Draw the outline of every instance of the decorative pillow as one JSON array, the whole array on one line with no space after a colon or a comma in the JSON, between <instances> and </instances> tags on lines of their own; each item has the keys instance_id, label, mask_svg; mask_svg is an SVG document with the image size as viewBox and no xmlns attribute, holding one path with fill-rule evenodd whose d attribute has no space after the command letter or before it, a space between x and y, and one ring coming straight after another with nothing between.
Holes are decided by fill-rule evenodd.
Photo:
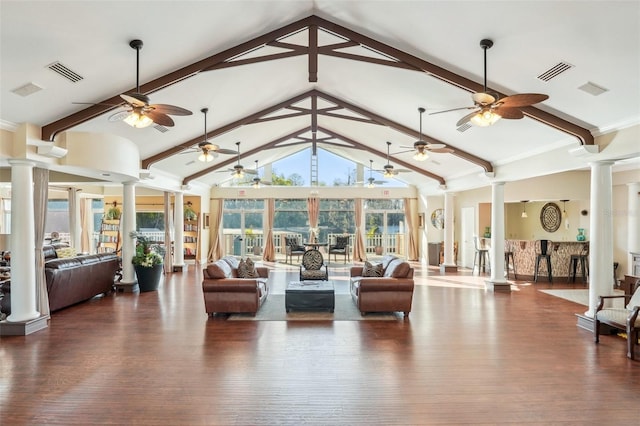
<instances>
[{"instance_id":1,"label":"decorative pillow","mask_svg":"<svg viewBox=\"0 0 640 426\"><path fill-rule=\"evenodd\" d=\"M219 260L207 266L207 273L209 276L209 278L215 279L219 279L226 278L230 277L232 272L231 268L227 262Z\"/></svg>"},{"instance_id":2,"label":"decorative pillow","mask_svg":"<svg viewBox=\"0 0 640 426\"><path fill-rule=\"evenodd\" d=\"M77 252L75 248L71 247L67 247L63 248L55 249L57 258L72 258L77 256Z\"/></svg>"},{"instance_id":3,"label":"decorative pillow","mask_svg":"<svg viewBox=\"0 0 640 426\"><path fill-rule=\"evenodd\" d=\"M383 271L382 264L374 264L367 261L365 261L362 273L363 278L364 277L382 277L383 273Z\"/></svg>"},{"instance_id":4,"label":"decorative pillow","mask_svg":"<svg viewBox=\"0 0 640 426\"><path fill-rule=\"evenodd\" d=\"M221 259L228 263L231 268L233 269L237 269L239 265L239 259L233 256L225 256Z\"/></svg>"},{"instance_id":5,"label":"decorative pillow","mask_svg":"<svg viewBox=\"0 0 640 426\"><path fill-rule=\"evenodd\" d=\"M241 259L238 266L237 271L238 278L258 278L259 276L255 268L254 262L249 258L245 260Z\"/></svg>"}]
</instances>

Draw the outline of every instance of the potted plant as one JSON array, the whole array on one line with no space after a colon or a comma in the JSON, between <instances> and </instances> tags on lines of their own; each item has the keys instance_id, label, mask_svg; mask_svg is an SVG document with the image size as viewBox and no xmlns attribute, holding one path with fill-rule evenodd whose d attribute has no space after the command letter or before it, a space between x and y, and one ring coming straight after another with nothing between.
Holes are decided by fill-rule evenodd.
<instances>
[{"instance_id":1,"label":"potted plant","mask_svg":"<svg viewBox=\"0 0 640 426\"><path fill-rule=\"evenodd\" d=\"M192 203L190 201L186 203L186 207L184 211L184 219L189 221L193 221L197 220L197 215L193 209L192 207Z\"/></svg>"},{"instance_id":2,"label":"potted plant","mask_svg":"<svg viewBox=\"0 0 640 426\"><path fill-rule=\"evenodd\" d=\"M107 220L119 220L121 215L121 211L117 206L117 202L113 201L112 205L107 212L106 217Z\"/></svg>"},{"instance_id":3,"label":"potted plant","mask_svg":"<svg viewBox=\"0 0 640 426\"><path fill-rule=\"evenodd\" d=\"M136 274L140 292L153 291L158 289L159 284L163 269L164 251L164 247L154 243L146 236L138 232L131 232L130 236L136 239L136 247L135 254L132 260Z\"/></svg>"}]
</instances>

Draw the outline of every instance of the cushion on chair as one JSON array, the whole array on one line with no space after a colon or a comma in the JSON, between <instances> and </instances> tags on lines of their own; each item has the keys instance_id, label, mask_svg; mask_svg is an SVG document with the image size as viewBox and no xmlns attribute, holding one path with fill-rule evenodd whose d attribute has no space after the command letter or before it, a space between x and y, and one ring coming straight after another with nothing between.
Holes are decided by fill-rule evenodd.
<instances>
[{"instance_id":1,"label":"cushion on chair","mask_svg":"<svg viewBox=\"0 0 640 426\"><path fill-rule=\"evenodd\" d=\"M258 278L259 276L255 268L254 262L249 258L245 260L241 259L238 264L237 273L238 278Z\"/></svg>"},{"instance_id":2,"label":"cushion on chair","mask_svg":"<svg viewBox=\"0 0 640 426\"><path fill-rule=\"evenodd\" d=\"M601 321L614 322L620 324L626 324L626 321L630 313L630 311L626 309L616 308L608 308L597 312L597 319ZM640 315L636 320L635 327L640 327Z\"/></svg>"},{"instance_id":3,"label":"cushion on chair","mask_svg":"<svg viewBox=\"0 0 640 426\"><path fill-rule=\"evenodd\" d=\"M232 269L237 269L239 265L240 259L237 258L233 256L225 256L220 260L227 262Z\"/></svg>"},{"instance_id":4,"label":"cushion on chair","mask_svg":"<svg viewBox=\"0 0 640 426\"><path fill-rule=\"evenodd\" d=\"M301 271L301 277L306 280L323 280L326 278L326 274L324 270L318 270L305 270Z\"/></svg>"},{"instance_id":5,"label":"cushion on chair","mask_svg":"<svg viewBox=\"0 0 640 426\"><path fill-rule=\"evenodd\" d=\"M635 306L640 306L640 285L635 291L632 297L626 307L628 310L632 310Z\"/></svg>"},{"instance_id":6,"label":"cushion on chair","mask_svg":"<svg viewBox=\"0 0 640 426\"><path fill-rule=\"evenodd\" d=\"M383 270L386 270L389 265L390 262L398 258L394 255L384 255L382 259Z\"/></svg>"},{"instance_id":7,"label":"cushion on chair","mask_svg":"<svg viewBox=\"0 0 640 426\"><path fill-rule=\"evenodd\" d=\"M365 261L362 273L363 278L364 277L382 277L383 273L383 271L382 264L374 264L370 262L366 261Z\"/></svg>"},{"instance_id":8,"label":"cushion on chair","mask_svg":"<svg viewBox=\"0 0 640 426\"><path fill-rule=\"evenodd\" d=\"M219 260L207 266L206 270L209 278L218 279L231 277L232 273L232 269L228 263L222 260Z\"/></svg>"}]
</instances>

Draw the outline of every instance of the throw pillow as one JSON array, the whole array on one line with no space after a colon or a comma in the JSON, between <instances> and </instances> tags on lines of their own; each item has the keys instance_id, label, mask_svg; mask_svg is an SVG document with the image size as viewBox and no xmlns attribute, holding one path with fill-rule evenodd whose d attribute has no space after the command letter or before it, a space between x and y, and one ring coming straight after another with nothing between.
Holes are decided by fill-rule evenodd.
<instances>
[{"instance_id":1,"label":"throw pillow","mask_svg":"<svg viewBox=\"0 0 640 426\"><path fill-rule=\"evenodd\" d=\"M367 261L365 261L362 274L363 277L382 277L383 271L382 264L374 264Z\"/></svg>"},{"instance_id":2,"label":"throw pillow","mask_svg":"<svg viewBox=\"0 0 640 426\"><path fill-rule=\"evenodd\" d=\"M256 271L254 262L249 258L245 260L241 259L238 266L237 271L238 278L258 278L259 276Z\"/></svg>"},{"instance_id":3,"label":"throw pillow","mask_svg":"<svg viewBox=\"0 0 640 426\"><path fill-rule=\"evenodd\" d=\"M56 254L57 258L69 258L76 257L77 255L76 249L72 247L66 247L64 248L60 248L56 250Z\"/></svg>"},{"instance_id":4,"label":"throw pillow","mask_svg":"<svg viewBox=\"0 0 640 426\"><path fill-rule=\"evenodd\" d=\"M206 270L209 278L216 279L221 279L230 277L232 272L231 268L226 261L219 260L207 266Z\"/></svg>"}]
</instances>

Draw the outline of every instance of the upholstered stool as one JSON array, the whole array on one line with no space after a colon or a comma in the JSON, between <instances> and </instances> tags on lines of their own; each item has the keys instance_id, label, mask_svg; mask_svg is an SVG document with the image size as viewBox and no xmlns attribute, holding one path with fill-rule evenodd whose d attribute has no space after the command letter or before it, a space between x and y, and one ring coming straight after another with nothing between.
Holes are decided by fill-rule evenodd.
<instances>
[{"instance_id":1,"label":"upholstered stool","mask_svg":"<svg viewBox=\"0 0 640 426\"><path fill-rule=\"evenodd\" d=\"M549 240L536 240L536 249L537 253L535 267L534 282L537 282L538 278L540 265L541 261L546 260L546 266L548 278L549 283L553 281L552 274L551 258L551 254L549 251Z\"/></svg>"},{"instance_id":2,"label":"upholstered stool","mask_svg":"<svg viewBox=\"0 0 640 426\"><path fill-rule=\"evenodd\" d=\"M505 247L504 245L505 251L504 253L505 257L505 271L508 280L509 274L509 266L511 262L511 264L513 271L514 279L518 280L517 279L517 272L515 263L514 254L513 248L509 242L505 241Z\"/></svg>"}]
</instances>

